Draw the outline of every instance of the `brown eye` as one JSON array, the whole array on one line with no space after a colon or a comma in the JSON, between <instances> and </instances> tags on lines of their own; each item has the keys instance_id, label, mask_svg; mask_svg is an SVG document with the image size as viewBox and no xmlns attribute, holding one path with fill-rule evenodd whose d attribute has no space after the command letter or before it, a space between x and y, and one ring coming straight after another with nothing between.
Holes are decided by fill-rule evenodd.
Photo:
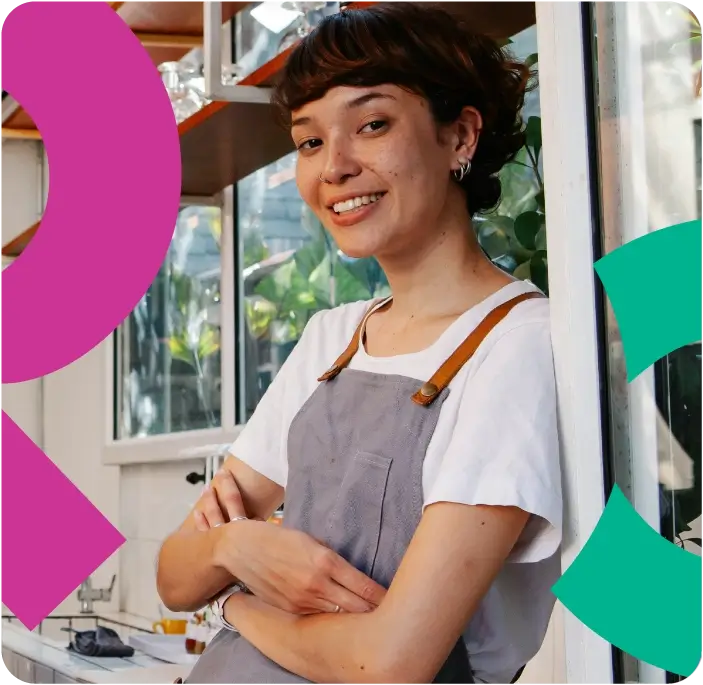
<instances>
[{"instance_id":1,"label":"brown eye","mask_svg":"<svg viewBox=\"0 0 703 685\"><path fill-rule=\"evenodd\" d=\"M375 120L368 123L363 127L362 127L361 131L367 130L370 132L375 132L381 130L389 124L384 120Z\"/></svg>"},{"instance_id":2,"label":"brown eye","mask_svg":"<svg viewBox=\"0 0 703 685\"><path fill-rule=\"evenodd\" d=\"M319 139L309 139L300 144L297 149L300 150L309 150L319 146L323 142Z\"/></svg>"}]
</instances>

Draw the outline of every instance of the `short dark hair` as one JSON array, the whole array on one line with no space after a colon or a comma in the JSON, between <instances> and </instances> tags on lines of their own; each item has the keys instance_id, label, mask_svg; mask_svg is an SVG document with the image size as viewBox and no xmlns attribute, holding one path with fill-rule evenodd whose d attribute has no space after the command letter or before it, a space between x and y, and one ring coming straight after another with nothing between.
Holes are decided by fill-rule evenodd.
<instances>
[{"instance_id":1,"label":"short dark hair","mask_svg":"<svg viewBox=\"0 0 703 685\"><path fill-rule=\"evenodd\" d=\"M481 113L484 123L470 172L462 182L470 215L494 208L500 200L501 186L497 174L504 165L515 157L525 140L521 111L532 76L528 67L517 61L493 39L472 32L466 24L444 10L414 3L388 2L361 9L348 9L325 18L292 51L274 88L273 102L288 123L293 111L308 103L322 98L329 89L338 86L356 86L369 87L384 84L394 84L426 98L437 124L449 124L457 119L463 107L472 105Z\"/></svg>"}]
</instances>

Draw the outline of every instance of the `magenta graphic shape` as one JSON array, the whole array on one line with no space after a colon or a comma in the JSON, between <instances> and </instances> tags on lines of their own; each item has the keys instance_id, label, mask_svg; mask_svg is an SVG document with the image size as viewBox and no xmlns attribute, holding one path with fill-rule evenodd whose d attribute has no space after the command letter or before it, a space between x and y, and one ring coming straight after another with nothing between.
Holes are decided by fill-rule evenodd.
<instances>
[{"instance_id":1,"label":"magenta graphic shape","mask_svg":"<svg viewBox=\"0 0 703 685\"><path fill-rule=\"evenodd\" d=\"M2 425L2 601L31 631L72 592L126 540L112 525L10 418L4 411Z\"/></svg>"}]
</instances>

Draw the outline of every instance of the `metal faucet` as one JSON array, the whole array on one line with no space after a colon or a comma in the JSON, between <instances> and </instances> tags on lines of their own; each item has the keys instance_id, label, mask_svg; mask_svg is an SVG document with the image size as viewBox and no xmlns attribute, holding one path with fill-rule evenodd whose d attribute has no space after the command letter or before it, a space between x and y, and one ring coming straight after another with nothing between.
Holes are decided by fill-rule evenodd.
<instances>
[{"instance_id":1,"label":"metal faucet","mask_svg":"<svg viewBox=\"0 0 703 685\"><path fill-rule=\"evenodd\" d=\"M81 585L77 593L77 597L81 603L80 610L81 614L93 614L93 602L98 601L110 602L116 578L116 575L113 574L109 588L100 588L94 589L92 586L92 578L89 576Z\"/></svg>"}]
</instances>

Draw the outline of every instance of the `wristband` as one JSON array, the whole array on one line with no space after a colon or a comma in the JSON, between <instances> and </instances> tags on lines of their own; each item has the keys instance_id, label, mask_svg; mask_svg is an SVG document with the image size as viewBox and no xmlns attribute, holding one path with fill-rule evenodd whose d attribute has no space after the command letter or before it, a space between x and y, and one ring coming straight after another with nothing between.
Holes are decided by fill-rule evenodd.
<instances>
[{"instance_id":1,"label":"wristband","mask_svg":"<svg viewBox=\"0 0 703 685\"><path fill-rule=\"evenodd\" d=\"M213 600L210 605L214 615L221 625L228 630L239 633L236 627L229 623L226 619L224 613L224 606L226 602L230 597L238 592L246 592L246 587L241 582L237 582L226 589Z\"/></svg>"}]
</instances>

